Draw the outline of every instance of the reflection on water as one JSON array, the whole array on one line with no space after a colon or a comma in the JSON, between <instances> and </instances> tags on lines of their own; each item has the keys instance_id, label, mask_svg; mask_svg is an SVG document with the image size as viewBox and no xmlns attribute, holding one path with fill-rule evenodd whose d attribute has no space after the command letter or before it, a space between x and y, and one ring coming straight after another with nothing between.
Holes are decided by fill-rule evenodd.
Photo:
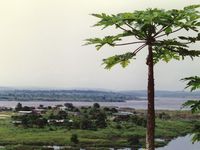
<instances>
[{"instance_id":1,"label":"reflection on water","mask_svg":"<svg viewBox=\"0 0 200 150\"><path fill-rule=\"evenodd\" d=\"M184 137L180 137L171 141L172 142L168 142L170 143L164 147L160 148L155 149L157 150L200 150L200 142L198 143L196 143L192 144L191 140L192 136L188 135Z\"/></svg>"},{"instance_id":2,"label":"reflection on water","mask_svg":"<svg viewBox=\"0 0 200 150\"><path fill-rule=\"evenodd\" d=\"M192 137L191 135L188 135L184 137L179 137L175 139L168 143L169 144L165 146L160 148L156 148L156 150L200 150L200 142L198 143L194 143L193 145L191 141ZM130 148L125 148L123 149L116 149L119 150L134 150ZM138 149L141 150L145 150L143 149ZM114 150L113 148L112 150Z\"/></svg>"}]
</instances>

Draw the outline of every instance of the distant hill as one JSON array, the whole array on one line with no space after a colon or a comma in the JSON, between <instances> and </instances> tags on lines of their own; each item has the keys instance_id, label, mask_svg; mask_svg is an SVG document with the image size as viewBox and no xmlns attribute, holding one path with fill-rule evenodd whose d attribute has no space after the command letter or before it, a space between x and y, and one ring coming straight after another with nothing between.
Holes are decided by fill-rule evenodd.
<instances>
[{"instance_id":1,"label":"distant hill","mask_svg":"<svg viewBox=\"0 0 200 150\"><path fill-rule=\"evenodd\" d=\"M29 88L25 89L9 88L0 87L0 101L77 101L98 102L123 102L129 100L142 100L146 99L148 93L144 90L128 91L124 91L116 92L105 90L92 90L88 89L66 90L41 89L33 89ZM196 92L176 91L156 91L156 97L161 97L182 98L193 98L197 99L198 97L200 100L200 91Z\"/></svg>"},{"instance_id":2,"label":"distant hill","mask_svg":"<svg viewBox=\"0 0 200 150\"><path fill-rule=\"evenodd\" d=\"M200 98L200 91L193 92L183 91L156 91L155 93L155 97L166 97L181 98ZM147 96L147 92L144 90L137 90L139 91L135 90L137 91L125 91L119 92L126 95L138 97L142 97L146 98Z\"/></svg>"},{"instance_id":3,"label":"distant hill","mask_svg":"<svg viewBox=\"0 0 200 150\"><path fill-rule=\"evenodd\" d=\"M0 101L89 101L104 102L108 101L109 102L123 102L123 101L136 99L137 98L133 95L131 95L115 92L100 91L90 90L12 90L7 89L5 90L0 90Z\"/></svg>"}]
</instances>

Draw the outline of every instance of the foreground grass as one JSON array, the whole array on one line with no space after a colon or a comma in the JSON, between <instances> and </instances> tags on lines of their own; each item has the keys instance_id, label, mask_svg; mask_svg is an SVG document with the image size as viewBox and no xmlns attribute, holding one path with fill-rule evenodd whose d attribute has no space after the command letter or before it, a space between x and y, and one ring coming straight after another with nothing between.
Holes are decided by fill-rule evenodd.
<instances>
[{"instance_id":1,"label":"foreground grass","mask_svg":"<svg viewBox=\"0 0 200 150\"><path fill-rule=\"evenodd\" d=\"M107 128L103 129L98 129L97 131L87 130L69 130L64 128L46 127L41 129L37 128L29 128L17 127L13 126L9 117L0 120L0 146L6 145L19 145L17 144L26 145L36 146L53 145L62 145L75 146L70 142L70 138L73 133L77 133L80 143L76 146L81 147L127 147L131 145L127 141L128 137L133 136L139 136L141 144L144 144L145 138L146 128L138 126L128 123L121 123L121 129L116 128L116 123L110 122ZM160 138L165 139L168 141L173 138L191 133L195 121L191 120L187 115L187 119L181 118L178 112L178 118L175 116L168 120L164 120L156 119L156 138ZM161 145L167 143L160 143Z\"/></svg>"}]
</instances>

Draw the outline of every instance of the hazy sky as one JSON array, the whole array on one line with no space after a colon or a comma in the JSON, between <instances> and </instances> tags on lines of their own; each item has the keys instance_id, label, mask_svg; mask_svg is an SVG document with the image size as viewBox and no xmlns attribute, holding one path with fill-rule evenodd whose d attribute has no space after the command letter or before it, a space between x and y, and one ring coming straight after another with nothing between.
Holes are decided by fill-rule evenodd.
<instances>
[{"instance_id":1,"label":"hazy sky","mask_svg":"<svg viewBox=\"0 0 200 150\"><path fill-rule=\"evenodd\" d=\"M124 69L118 66L109 71L104 69L101 65L102 59L110 56L116 53L123 53L123 48L117 48L115 49L107 47L98 52L95 50L94 46L81 46L86 38L102 36L114 33L113 29L102 31L97 28L90 28L97 20L88 14L105 12L108 13L115 13L133 11L139 9L143 9L151 7L156 7L168 9L175 8L181 8L187 5L194 4L198 4L199 0L0 0L0 86L29 87L71 88L100 88L118 90L127 90L146 89L147 81L147 67L145 63L146 54L145 51L138 55L137 59L133 61L130 66ZM200 75L200 70L199 68L200 60L191 61L189 58L184 61L173 61L167 64L161 62L155 66L155 81L156 89L163 90L183 90L184 84L179 81L182 77L193 75ZM135 49L135 46L125 48Z\"/></svg>"}]
</instances>

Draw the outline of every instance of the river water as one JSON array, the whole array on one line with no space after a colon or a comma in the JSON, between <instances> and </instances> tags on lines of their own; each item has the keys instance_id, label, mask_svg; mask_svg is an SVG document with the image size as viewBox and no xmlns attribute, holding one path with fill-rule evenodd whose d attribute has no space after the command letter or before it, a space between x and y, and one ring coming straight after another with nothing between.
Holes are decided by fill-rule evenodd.
<instances>
[{"instance_id":1,"label":"river water","mask_svg":"<svg viewBox=\"0 0 200 150\"><path fill-rule=\"evenodd\" d=\"M93 105L94 102L81 102L57 101L49 102L51 101L31 101L27 102L15 101L0 101L0 107L5 106L14 108L17 104L18 102L22 103L23 106L39 106L40 104L46 106L53 106L63 104L67 102L68 103L73 103L74 106L89 106ZM161 97L163 98L156 98L155 101L155 108L158 110L180 110L182 105L188 99L180 98L170 98L164 97L166 98ZM130 101L122 102L97 102L102 106L109 106L125 108L145 109L147 108L147 101L145 100L128 100Z\"/></svg>"},{"instance_id":2,"label":"river water","mask_svg":"<svg viewBox=\"0 0 200 150\"><path fill-rule=\"evenodd\" d=\"M168 143L168 145L165 145L167 146L160 148L155 149L157 150L200 150L200 142L192 144L191 140L192 136L190 135L188 135L184 137L179 137L175 139Z\"/></svg>"},{"instance_id":3,"label":"river water","mask_svg":"<svg viewBox=\"0 0 200 150\"><path fill-rule=\"evenodd\" d=\"M169 144L163 147L157 148L155 149L157 150L200 150L200 141L198 144L197 142L193 144L192 143L191 141L192 137L191 135L188 135L183 137L179 137L175 139L174 139L168 143ZM117 149L120 150L132 150L129 148L125 148L123 149ZM142 150L144 149L140 149L138 150Z\"/></svg>"}]
</instances>

